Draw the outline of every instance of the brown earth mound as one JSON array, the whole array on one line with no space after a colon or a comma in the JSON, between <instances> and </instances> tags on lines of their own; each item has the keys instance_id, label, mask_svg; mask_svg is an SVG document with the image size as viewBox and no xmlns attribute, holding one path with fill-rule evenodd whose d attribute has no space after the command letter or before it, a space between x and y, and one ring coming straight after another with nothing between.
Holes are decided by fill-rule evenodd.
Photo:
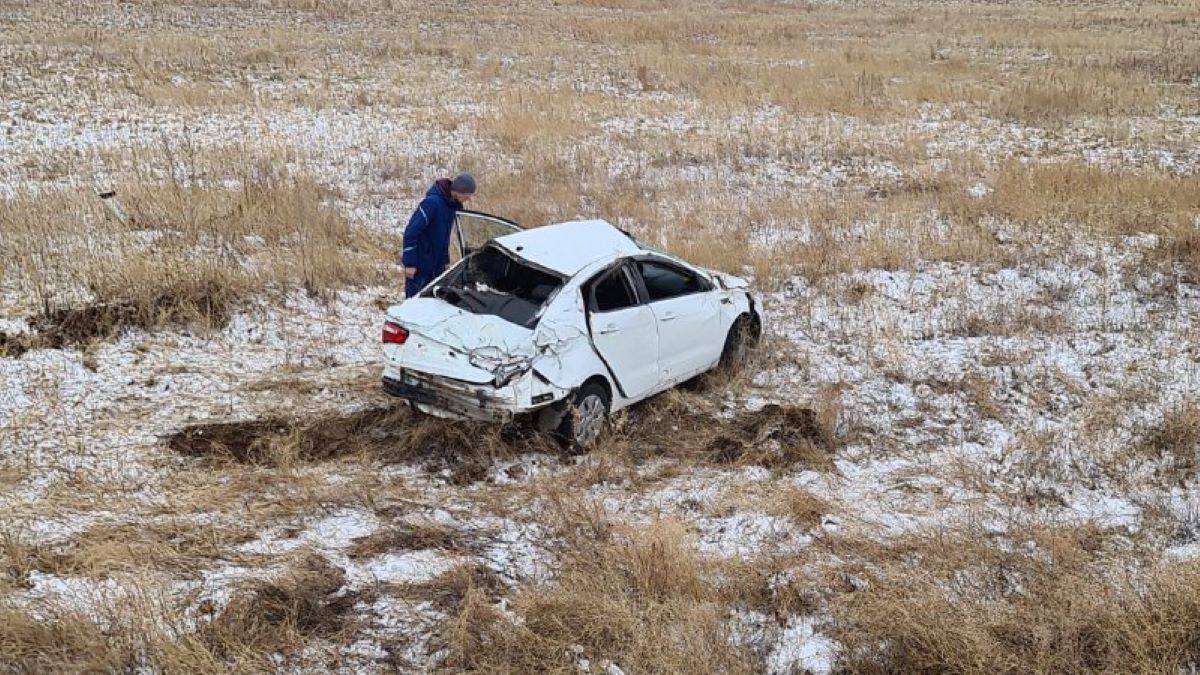
<instances>
[{"instance_id":1,"label":"brown earth mound","mask_svg":"<svg viewBox=\"0 0 1200 675\"><path fill-rule=\"evenodd\" d=\"M770 468L779 468L803 465L820 469L832 468L832 444L818 423L816 413L810 409L769 404L757 411L744 413L724 425L722 430L707 446L712 461L721 464L761 465Z\"/></svg>"},{"instance_id":2,"label":"brown earth mound","mask_svg":"<svg viewBox=\"0 0 1200 675\"><path fill-rule=\"evenodd\" d=\"M320 461L401 442L408 433L406 424L411 416L404 408L382 407L310 421L273 418L237 422L202 424L188 427L170 436L166 442L172 450L188 456L225 458L244 463L271 464L284 456L307 461Z\"/></svg>"},{"instance_id":3,"label":"brown earth mound","mask_svg":"<svg viewBox=\"0 0 1200 675\"><path fill-rule=\"evenodd\" d=\"M10 335L0 331L0 358L10 357L14 358L20 356L30 349L32 341L36 338L28 335Z\"/></svg>"},{"instance_id":4,"label":"brown earth mound","mask_svg":"<svg viewBox=\"0 0 1200 675\"><path fill-rule=\"evenodd\" d=\"M218 289L201 289L185 298L167 294L156 296L146 303L118 302L55 310L37 316L30 320L33 332L26 335L8 335L0 332L0 357L18 357L30 349L57 349L79 347L94 341L108 339L129 328L151 329L166 325L199 325L218 328L225 326L231 317L231 308L225 294Z\"/></svg>"},{"instance_id":5,"label":"brown earth mound","mask_svg":"<svg viewBox=\"0 0 1200 675\"><path fill-rule=\"evenodd\" d=\"M832 469L831 457L836 448L834 435L814 410L796 406L769 404L759 410L741 412L731 417L724 417L716 413L704 399L695 395L670 392L632 411L619 431L617 442L624 444L633 456L644 460L657 456L678 456L721 465L761 465L770 468L801 466L822 470Z\"/></svg>"},{"instance_id":6,"label":"brown earth mound","mask_svg":"<svg viewBox=\"0 0 1200 675\"><path fill-rule=\"evenodd\" d=\"M166 438L168 447L184 455L215 458L253 464L280 465L298 461L321 461L357 454L365 454L385 462L419 462L431 473L448 472L450 480L459 485L483 479L494 459L526 452L558 453L558 447L551 438L514 427L500 428L490 425L444 420L414 413L399 404L317 419L293 420L273 418L230 423L201 424L188 427Z\"/></svg>"},{"instance_id":7,"label":"brown earth mound","mask_svg":"<svg viewBox=\"0 0 1200 675\"><path fill-rule=\"evenodd\" d=\"M499 426L441 419L413 413L403 406L385 406L348 414L301 420L270 418L238 422L193 425L170 436L166 441L169 448L187 456L216 458L251 464L281 465L297 461L321 461L363 453L384 462L419 462L430 473L447 473L451 481L460 485L484 479L494 460L529 452L561 453L561 448L548 436L517 425ZM773 405L725 419L684 405L654 401L633 410L608 441L613 451L640 456L682 456L722 465L760 465L772 468L803 466L824 470L832 467L833 442L811 409Z\"/></svg>"}]
</instances>

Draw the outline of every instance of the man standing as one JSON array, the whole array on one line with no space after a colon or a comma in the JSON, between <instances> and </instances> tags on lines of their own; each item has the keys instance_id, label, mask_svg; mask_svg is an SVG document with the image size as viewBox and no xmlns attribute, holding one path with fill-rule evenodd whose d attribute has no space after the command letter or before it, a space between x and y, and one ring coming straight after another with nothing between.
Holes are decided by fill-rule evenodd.
<instances>
[{"instance_id":1,"label":"man standing","mask_svg":"<svg viewBox=\"0 0 1200 675\"><path fill-rule=\"evenodd\" d=\"M475 193L476 185L474 178L465 172L451 180L447 178L438 179L430 188L408 222L403 235L403 250L401 260L405 273L405 293L407 298L416 295L448 266L450 237L456 214Z\"/></svg>"}]
</instances>

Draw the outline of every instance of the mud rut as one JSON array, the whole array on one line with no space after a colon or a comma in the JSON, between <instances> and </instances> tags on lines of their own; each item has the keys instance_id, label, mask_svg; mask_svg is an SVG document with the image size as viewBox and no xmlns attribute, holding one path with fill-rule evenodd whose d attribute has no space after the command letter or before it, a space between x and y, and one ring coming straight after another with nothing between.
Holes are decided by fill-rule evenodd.
<instances>
[{"instance_id":1,"label":"mud rut","mask_svg":"<svg viewBox=\"0 0 1200 675\"><path fill-rule=\"evenodd\" d=\"M494 460L532 452L560 455L564 452L552 438L518 425L497 426L439 419L413 412L401 405L372 407L357 412L302 419L272 418L192 425L166 437L166 446L182 455L251 464L270 465L285 461L319 462L354 456L390 463L416 463L432 473L449 470L452 483L464 484L483 479ZM774 404L728 417L674 401L651 400L615 417L612 431L594 452L623 451L638 459L656 456L684 457L713 465L761 465L770 468L801 466L822 470L832 468L833 440L811 409Z\"/></svg>"},{"instance_id":2,"label":"mud rut","mask_svg":"<svg viewBox=\"0 0 1200 675\"><path fill-rule=\"evenodd\" d=\"M129 328L151 329L163 325L201 325L211 328L221 328L228 324L231 317L230 303L226 293L214 287L187 297L179 297L169 294L161 294L144 303L116 302L53 310L38 315L30 319L31 333L11 334L0 332L0 357L18 357L30 350L72 348L84 346L94 341L108 339Z\"/></svg>"}]
</instances>

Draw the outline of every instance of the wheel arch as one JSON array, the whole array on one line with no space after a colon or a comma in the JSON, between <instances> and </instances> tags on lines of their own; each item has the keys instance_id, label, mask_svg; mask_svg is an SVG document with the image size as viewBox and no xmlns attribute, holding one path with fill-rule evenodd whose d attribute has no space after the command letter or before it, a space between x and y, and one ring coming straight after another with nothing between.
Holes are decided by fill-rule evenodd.
<instances>
[{"instance_id":1,"label":"wheel arch","mask_svg":"<svg viewBox=\"0 0 1200 675\"><path fill-rule=\"evenodd\" d=\"M614 396L614 388L605 375L597 373L584 380L579 386L577 390L581 390L589 384L597 384L604 389L608 397L609 408L611 408Z\"/></svg>"}]
</instances>

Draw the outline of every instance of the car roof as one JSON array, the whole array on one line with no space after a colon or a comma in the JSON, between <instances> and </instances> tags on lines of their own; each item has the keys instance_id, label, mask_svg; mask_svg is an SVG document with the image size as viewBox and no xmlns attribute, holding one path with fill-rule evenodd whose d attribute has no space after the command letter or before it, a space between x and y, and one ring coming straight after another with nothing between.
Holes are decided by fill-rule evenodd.
<instances>
[{"instance_id":1,"label":"car roof","mask_svg":"<svg viewBox=\"0 0 1200 675\"><path fill-rule=\"evenodd\" d=\"M541 267L569 276L573 276L588 265L603 259L613 259L645 252L633 239L604 220L579 220L544 226L498 237L494 241L503 248L521 258Z\"/></svg>"}]
</instances>

